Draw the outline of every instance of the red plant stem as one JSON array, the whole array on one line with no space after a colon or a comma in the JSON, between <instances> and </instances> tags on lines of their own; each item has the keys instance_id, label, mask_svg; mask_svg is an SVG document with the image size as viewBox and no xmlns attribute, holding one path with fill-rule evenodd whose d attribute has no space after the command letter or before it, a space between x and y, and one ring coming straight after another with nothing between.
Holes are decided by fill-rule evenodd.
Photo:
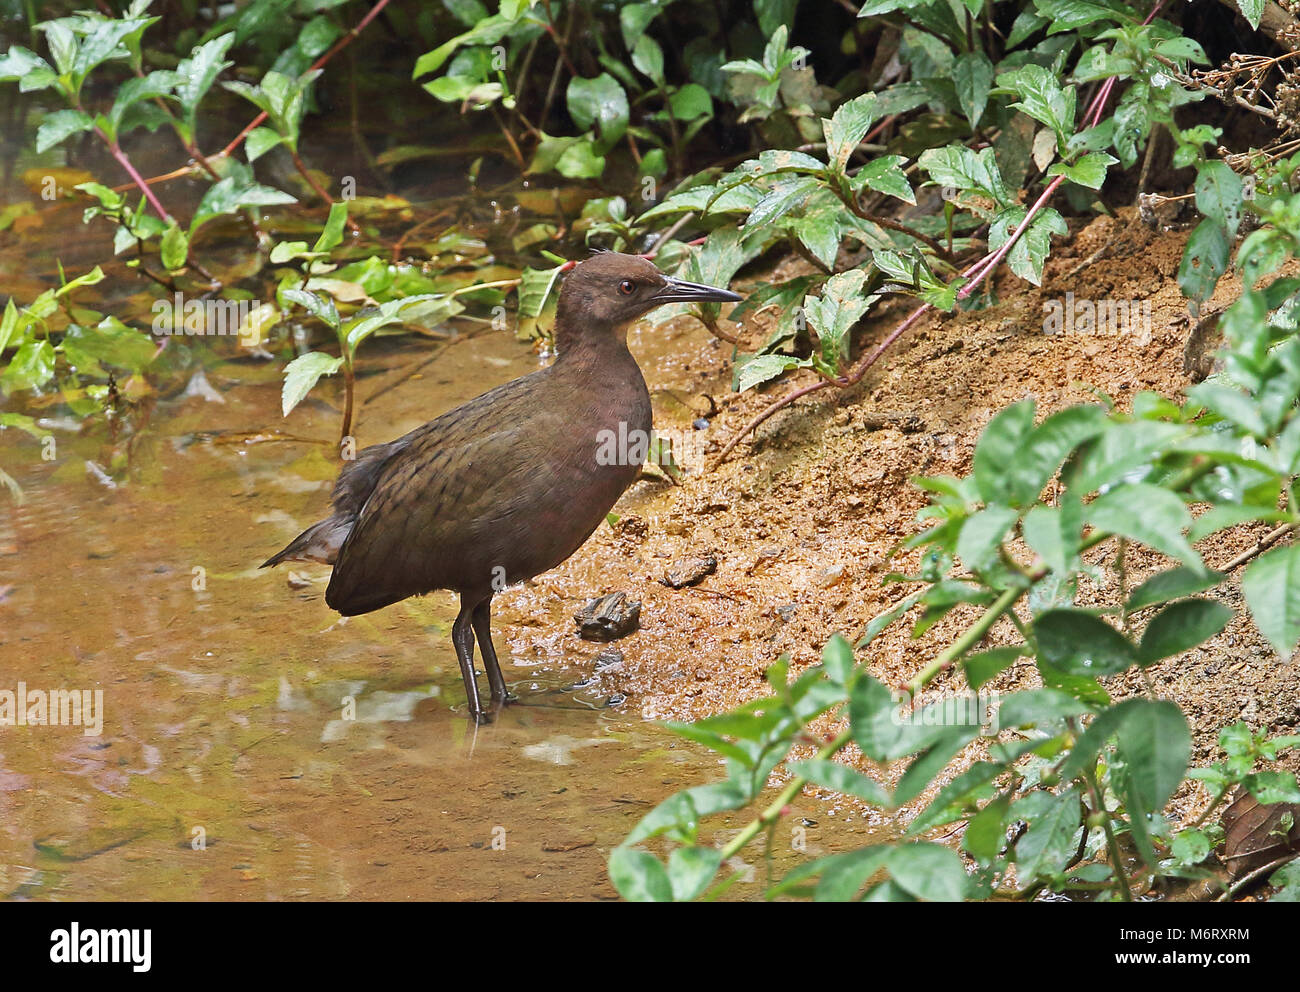
<instances>
[{"instance_id":1,"label":"red plant stem","mask_svg":"<svg viewBox=\"0 0 1300 992\"><path fill-rule=\"evenodd\" d=\"M95 127L96 132L105 143L113 156L125 170L135 184L143 193L147 200L153 207L161 219L171 222L172 217L157 198L148 184L135 168L126 154L115 140L110 140L99 127Z\"/></svg>"},{"instance_id":2,"label":"red plant stem","mask_svg":"<svg viewBox=\"0 0 1300 992\"><path fill-rule=\"evenodd\" d=\"M890 115L881 121L863 137L862 143L868 143L896 120L897 115Z\"/></svg>"},{"instance_id":3,"label":"red plant stem","mask_svg":"<svg viewBox=\"0 0 1300 992\"><path fill-rule=\"evenodd\" d=\"M774 414L802 397L832 385L842 389L851 387L861 381L865 374L891 345L933 307L926 303L914 311L887 335L875 349L853 366L849 373L837 379L826 378L796 389L765 407L728 441L712 463L714 468L721 464L741 440ZM1059 174L1048 186L1033 205L1007 241L997 250L972 266L962 276L968 280L956 294L959 299L968 298L1006 256L1039 212L1044 208L1066 177ZM1108 77L1090 103L1083 117L1083 128L1094 127L1099 123L1106 105L1119 77ZM1143 24L1150 23L1162 7L1165 0L1158 0Z\"/></svg>"},{"instance_id":4,"label":"red plant stem","mask_svg":"<svg viewBox=\"0 0 1300 992\"><path fill-rule=\"evenodd\" d=\"M340 51L353 41L364 29L388 4L390 0L379 0L375 5L357 25L344 35L323 55L310 66L307 73L321 68L326 64ZM267 112L261 112L215 157L225 157L231 155L245 139L249 133L267 119Z\"/></svg>"}]
</instances>

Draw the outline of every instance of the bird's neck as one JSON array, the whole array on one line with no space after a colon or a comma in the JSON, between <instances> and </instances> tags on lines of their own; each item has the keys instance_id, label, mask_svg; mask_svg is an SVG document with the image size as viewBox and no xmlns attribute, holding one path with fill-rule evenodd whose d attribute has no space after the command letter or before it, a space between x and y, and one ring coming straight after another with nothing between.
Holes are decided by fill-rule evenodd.
<instances>
[{"instance_id":1,"label":"bird's neck","mask_svg":"<svg viewBox=\"0 0 1300 992\"><path fill-rule=\"evenodd\" d=\"M574 330L570 321L565 320L562 314L558 314L554 333L557 356L554 368L573 374L599 375L606 379L616 379L634 371L637 381L641 378L639 369L627 346L627 327L595 327L588 324L580 334Z\"/></svg>"}]
</instances>

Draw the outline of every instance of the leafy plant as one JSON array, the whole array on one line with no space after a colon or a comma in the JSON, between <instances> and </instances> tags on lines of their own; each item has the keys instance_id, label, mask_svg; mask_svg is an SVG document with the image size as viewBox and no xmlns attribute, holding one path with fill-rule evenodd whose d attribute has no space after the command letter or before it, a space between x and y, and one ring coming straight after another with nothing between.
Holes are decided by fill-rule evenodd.
<instances>
[{"instance_id":1,"label":"leafy plant","mask_svg":"<svg viewBox=\"0 0 1300 992\"><path fill-rule=\"evenodd\" d=\"M706 891L724 863L776 823L789 800L808 782L895 811L944 782L896 842L808 861L771 887L768 893L875 899L1031 897L1045 889L1126 900L1165 877L1214 877L1204 864L1220 838L1204 822L1233 787L1244 786L1260 803L1297 802L1300 792L1292 772L1257 767L1300 743L1297 737L1268 738L1239 723L1219 735L1226 760L1189 773L1191 732L1179 704L1154 695L1115 700L1102 681L1183 654L1223 631L1233 612L1211 594L1230 578L1206 565L1195 544L1243 521L1278 525L1228 568L1244 567L1241 590L1257 628L1285 661L1300 644L1300 551L1286 539L1300 526L1295 487L1300 464L1300 343L1294 314L1300 280L1276 275L1295 247L1285 227L1244 241L1237 259L1254 274L1222 319L1228 341L1222 373L1191 389L1181 405L1147 392L1135 397L1131 414L1102 403L1068 407L1038 421L1032 399L1005 408L982 431L968 477L917 478L932 500L918 517L927 527L902 545L921 554L918 573L891 577L920 587L870 624L858 648L918 609L914 637L960 606L980 615L908 683L902 702L858 663L843 638L828 643L821 664L788 681L784 661L769 672L773 695L676 731L726 758L727 781L680 792L652 811L610 858L611 878L629 898L695 898ZM918 702L937 676L952 669L977 693L1022 658L1032 659L1040 685L1001 696L981 758L952 768L953 758L983 734L982 722ZM810 760L788 762L793 779L740 833L719 849L701 840L702 819L759 801L771 771L808 737L808 723L829 712L845 727ZM1189 777L1211 788L1211 804L1199 821L1176 833L1165 814L1166 804ZM1167 565L1130 590L1128 562L1137 546L1163 557ZM930 830L962 823L965 860L924 840ZM1297 197L1271 180L1260 213L1288 217ZM873 777L835 759L851 742L885 773ZM666 864L638 845L661 836L674 847ZM1115 591L1098 600L1082 593L1088 583Z\"/></svg>"}]
</instances>

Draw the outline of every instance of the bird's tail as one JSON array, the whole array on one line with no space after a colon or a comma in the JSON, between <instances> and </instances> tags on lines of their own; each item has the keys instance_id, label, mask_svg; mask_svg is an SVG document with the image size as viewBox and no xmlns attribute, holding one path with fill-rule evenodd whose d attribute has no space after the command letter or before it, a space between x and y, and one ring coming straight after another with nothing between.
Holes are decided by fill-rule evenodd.
<instances>
[{"instance_id":1,"label":"bird's tail","mask_svg":"<svg viewBox=\"0 0 1300 992\"><path fill-rule=\"evenodd\" d=\"M274 566L284 561L309 561L331 565L335 564L340 547L355 523L355 518L350 515L335 515L308 528L287 546L262 564L262 568Z\"/></svg>"}]
</instances>

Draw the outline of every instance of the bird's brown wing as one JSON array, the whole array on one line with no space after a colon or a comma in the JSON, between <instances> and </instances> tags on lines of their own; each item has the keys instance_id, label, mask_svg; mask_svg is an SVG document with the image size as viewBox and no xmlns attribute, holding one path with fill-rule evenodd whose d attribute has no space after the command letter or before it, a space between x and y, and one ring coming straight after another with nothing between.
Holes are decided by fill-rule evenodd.
<instances>
[{"instance_id":1,"label":"bird's brown wing","mask_svg":"<svg viewBox=\"0 0 1300 992\"><path fill-rule=\"evenodd\" d=\"M391 443L398 447L367 473L368 491L357 512L356 522L340 550L326 595L327 604L345 615L364 613L435 588L452 588L452 579L469 580L470 557L489 565L503 521L523 509L523 479L539 469L548 447L564 428L563 420L526 385L532 375L493 390ZM342 494L351 501L364 491L359 484Z\"/></svg>"}]
</instances>

